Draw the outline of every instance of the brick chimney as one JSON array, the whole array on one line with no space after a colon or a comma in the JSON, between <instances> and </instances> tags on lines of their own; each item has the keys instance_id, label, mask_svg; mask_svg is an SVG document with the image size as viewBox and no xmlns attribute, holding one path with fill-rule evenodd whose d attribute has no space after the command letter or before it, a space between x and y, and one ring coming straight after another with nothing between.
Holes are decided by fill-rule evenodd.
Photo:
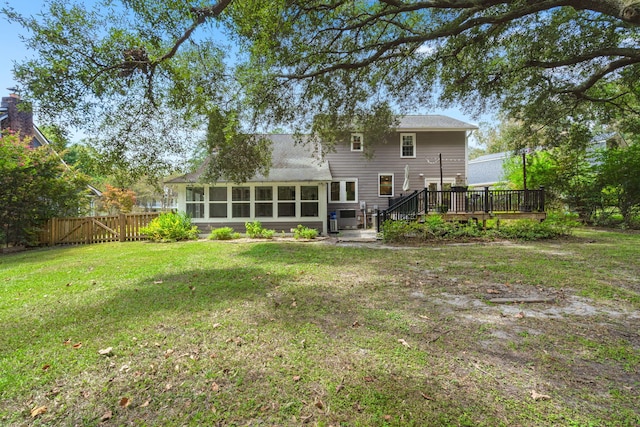
<instances>
[{"instance_id":1,"label":"brick chimney","mask_svg":"<svg viewBox=\"0 0 640 427\"><path fill-rule=\"evenodd\" d=\"M33 112L29 109L25 111L18 108L18 104L22 103L18 94L13 93L6 97L2 97L0 108L0 116L6 114L9 116L0 123L2 129L9 129L20 134L21 138L29 137L33 137L34 133L33 120Z\"/></svg>"}]
</instances>

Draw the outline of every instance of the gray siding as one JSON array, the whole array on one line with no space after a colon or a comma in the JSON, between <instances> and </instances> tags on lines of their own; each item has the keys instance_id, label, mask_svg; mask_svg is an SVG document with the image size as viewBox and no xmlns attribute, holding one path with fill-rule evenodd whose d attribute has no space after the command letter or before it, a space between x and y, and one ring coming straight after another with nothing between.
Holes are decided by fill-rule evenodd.
<instances>
[{"instance_id":1,"label":"gray siding","mask_svg":"<svg viewBox=\"0 0 640 427\"><path fill-rule=\"evenodd\" d=\"M465 182L466 131L427 131L421 132L399 131L385 143L375 144L373 158L367 159L361 152L351 152L349 144L336 147L336 152L327 155L333 180L337 181L346 178L358 178L358 202L365 201L369 210L375 205L384 210L388 205L389 197L378 197L378 173L390 173L394 174L393 197L423 189L425 178L439 178L440 174L438 155L442 153L443 163L443 178L453 180L460 174L459 179ZM416 133L416 158L400 158L400 133ZM328 212L344 209L359 209L359 203L328 203ZM408 192L402 192L406 165L409 165L410 188ZM364 141L364 144L371 144L371 141Z\"/></svg>"}]
</instances>

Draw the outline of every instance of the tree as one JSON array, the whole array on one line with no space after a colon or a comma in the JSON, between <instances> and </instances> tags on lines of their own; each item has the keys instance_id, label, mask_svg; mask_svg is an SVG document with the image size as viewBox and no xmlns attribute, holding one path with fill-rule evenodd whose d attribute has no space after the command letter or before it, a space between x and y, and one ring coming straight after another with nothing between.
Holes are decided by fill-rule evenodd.
<instances>
[{"instance_id":1,"label":"tree","mask_svg":"<svg viewBox=\"0 0 640 427\"><path fill-rule=\"evenodd\" d=\"M46 147L30 148L28 139L22 140L15 134L4 130L0 136L0 224L2 228L0 231L5 245L27 245L37 243L37 231L50 218L56 216L76 216L87 202L86 178L63 165L58 157Z\"/></svg>"},{"instance_id":2,"label":"tree","mask_svg":"<svg viewBox=\"0 0 640 427\"><path fill-rule=\"evenodd\" d=\"M101 203L102 201L103 208L113 214L120 213L131 213L136 202L136 196L133 190L129 189L115 187L107 184L106 189L102 194Z\"/></svg>"},{"instance_id":3,"label":"tree","mask_svg":"<svg viewBox=\"0 0 640 427\"><path fill-rule=\"evenodd\" d=\"M91 13L80 5L69 6L62 0L49 0L49 9L41 20L20 16L5 7L4 14L33 31L26 44L37 52L37 59L17 65L16 76L45 117L92 129L93 145L112 155L109 159L140 167L176 154L196 129L203 129L213 111L237 118L239 135L279 125L318 135L342 136L357 124L366 123L380 130L393 123L388 114L379 114L379 106L391 105L403 112L421 106L461 104L471 113L497 109L522 124L521 146L563 145L563 134L571 125L601 122L638 130L640 106L640 51L637 47L640 23L640 2L624 0L428 0L422 2L319 0L221 0L209 5L198 0L180 2L148 1L100 1ZM230 58L220 44L221 27L238 44L238 57ZM250 167L253 163L224 163L217 167ZM338 139L328 140L327 148Z\"/></svg>"},{"instance_id":4,"label":"tree","mask_svg":"<svg viewBox=\"0 0 640 427\"><path fill-rule=\"evenodd\" d=\"M640 212L640 179L637 174L640 169L640 144L635 143L625 148L619 148L604 150L599 153L597 166L598 176L597 181L598 189L602 191L602 197L618 208L623 218L624 224L628 226L636 226Z\"/></svg>"}]
</instances>

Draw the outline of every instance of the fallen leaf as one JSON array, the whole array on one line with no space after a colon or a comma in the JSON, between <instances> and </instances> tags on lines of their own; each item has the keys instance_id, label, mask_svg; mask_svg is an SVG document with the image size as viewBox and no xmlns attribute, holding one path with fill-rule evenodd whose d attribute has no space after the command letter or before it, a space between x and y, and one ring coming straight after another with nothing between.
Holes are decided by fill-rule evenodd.
<instances>
[{"instance_id":1,"label":"fallen leaf","mask_svg":"<svg viewBox=\"0 0 640 427\"><path fill-rule=\"evenodd\" d=\"M63 342L63 345L67 345L71 344L71 338L68 339Z\"/></svg>"},{"instance_id":2,"label":"fallen leaf","mask_svg":"<svg viewBox=\"0 0 640 427\"><path fill-rule=\"evenodd\" d=\"M226 313L230 313L231 311L231 310L229 307L227 310L226 308Z\"/></svg>"},{"instance_id":3,"label":"fallen leaf","mask_svg":"<svg viewBox=\"0 0 640 427\"><path fill-rule=\"evenodd\" d=\"M297 307L297 303L294 299L291 304L291 307Z\"/></svg>"},{"instance_id":4,"label":"fallen leaf","mask_svg":"<svg viewBox=\"0 0 640 427\"><path fill-rule=\"evenodd\" d=\"M171 383L167 383L165 386L165 391L167 391L171 390L173 386L172 385Z\"/></svg>"},{"instance_id":5,"label":"fallen leaf","mask_svg":"<svg viewBox=\"0 0 640 427\"><path fill-rule=\"evenodd\" d=\"M421 319L430 320L430 317L429 317L425 315L419 315L419 316Z\"/></svg>"},{"instance_id":6,"label":"fallen leaf","mask_svg":"<svg viewBox=\"0 0 640 427\"><path fill-rule=\"evenodd\" d=\"M150 400L148 400L146 401L139 406L141 407L146 407L150 404Z\"/></svg>"},{"instance_id":7,"label":"fallen leaf","mask_svg":"<svg viewBox=\"0 0 640 427\"><path fill-rule=\"evenodd\" d=\"M433 398L426 394L422 392L421 391L421 395L424 399L432 401L433 400L434 400Z\"/></svg>"},{"instance_id":8,"label":"fallen leaf","mask_svg":"<svg viewBox=\"0 0 640 427\"><path fill-rule=\"evenodd\" d=\"M361 326L359 322L357 320L353 322L352 327L353 328L357 328Z\"/></svg>"},{"instance_id":9,"label":"fallen leaf","mask_svg":"<svg viewBox=\"0 0 640 427\"><path fill-rule=\"evenodd\" d=\"M82 347L82 343L80 342L77 343L72 346L74 349L78 349Z\"/></svg>"},{"instance_id":10,"label":"fallen leaf","mask_svg":"<svg viewBox=\"0 0 640 427\"><path fill-rule=\"evenodd\" d=\"M402 344L404 346L408 348L411 348L409 344L403 339L398 339L398 342Z\"/></svg>"},{"instance_id":11,"label":"fallen leaf","mask_svg":"<svg viewBox=\"0 0 640 427\"><path fill-rule=\"evenodd\" d=\"M165 352L165 358L168 358L172 353L173 355L174 350L172 349L167 349Z\"/></svg>"},{"instance_id":12,"label":"fallen leaf","mask_svg":"<svg viewBox=\"0 0 640 427\"><path fill-rule=\"evenodd\" d=\"M492 294L500 294L500 291L493 289L487 289L487 293Z\"/></svg>"},{"instance_id":13,"label":"fallen leaf","mask_svg":"<svg viewBox=\"0 0 640 427\"><path fill-rule=\"evenodd\" d=\"M520 319L525 317L524 312L520 311L522 312L517 313L515 316L515 317Z\"/></svg>"},{"instance_id":14,"label":"fallen leaf","mask_svg":"<svg viewBox=\"0 0 640 427\"><path fill-rule=\"evenodd\" d=\"M386 421L390 421L392 417L389 415L384 415L385 422Z\"/></svg>"},{"instance_id":15,"label":"fallen leaf","mask_svg":"<svg viewBox=\"0 0 640 427\"><path fill-rule=\"evenodd\" d=\"M42 368L43 371L47 371L50 367L50 365L49 364L45 364Z\"/></svg>"},{"instance_id":16,"label":"fallen leaf","mask_svg":"<svg viewBox=\"0 0 640 427\"><path fill-rule=\"evenodd\" d=\"M215 323L212 325L212 329L213 327L214 329L219 327L222 325L219 323Z\"/></svg>"},{"instance_id":17,"label":"fallen leaf","mask_svg":"<svg viewBox=\"0 0 640 427\"><path fill-rule=\"evenodd\" d=\"M107 356L112 354L112 347L108 347L108 348L98 350L98 352L100 355L104 355Z\"/></svg>"},{"instance_id":18,"label":"fallen leaf","mask_svg":"<svg viewBox=\"0 0 640 427\"><path fill-rule=\"evenodd\" d=\"M542 400L548 400L552 398L549 395L541 394L535 391L536 390L531 390L531 396L535 401Z\"/></svg>"},{"instance_id":19,"label":"fallen leaf","mask_svg":"<svg viewBox=\"0 0 640 427\"><path fill-rule=\"evenodd\" d=\"M296 382L300 381L301 377L302 376L297 375L295 376L293 376L293 381Z\"/></svg>"},{"instance_id":20,"label":"fallen leaf","mask_svg":"<svg viewBox=\"0 0 640 427\"><path fill-rule=\"evenodd\" d=\"M212 391L214 392L218 392L220 388L218 384L215 382L213 382L211 386Z\"/></svg>"},{"instance_id":21,"label":"fallen leaf","mask_svg":"<svg viewBox=\"0 0 640 427\"><path fill-rule=\"evenodd\" d=\"M157 280L152 283L154 284L163 284L163 280Z\"/></svg>"},{"instance_id":22,"label":"fallen leaf","mask_svg":"<svg viewBox=\"0 0 640 427\"><path fill-rule=\"evenodd\" d=\"M39 407L35 407L30 411L32 419L47 412L47 407L45 406L41 406Z\"/></svg>"},{"instance_id":23,"label":"fallen leaf","mask_svg":"<svg viewBox=\"0 0 640 427\"><path fill-rule=\"evenodd\" d=\"M131 404L131 400L129 398L125 397L124 397L120 400L119 405L121 407L126 408Z\"/></svg>"},{"instance_id":24,"label":"fallen leaf","mask_svg":"<svg viewBox=\"0 0 640 427\"><path fill-rule=\"evenodd\" d=\"M108 410L108 411L104 413L100 419L101 422L107 421L107 420L111 419L113 415L112 411Z\"/></svg>"},{"instance_id":25,"label":"fallen leaf","mask_svg":"<svg viewBox=\"0 0 640 427\"><path fill-rule=\"evenodd\" d=\"M315 402L315 406L319 409L322 410L324 407L324 405L322 401L318 400Z\"/></svg>"},{"instance_id":26,"label":"fallen leaf","mask_svg":"<svg viewBox=\"0 0 640 427\"><path fill-rule=\"evenodd\" d=\"M365 376L364 378L365 382L372 382L376 379L373 377L369 376Z\"/></svg>"}]
</instances>

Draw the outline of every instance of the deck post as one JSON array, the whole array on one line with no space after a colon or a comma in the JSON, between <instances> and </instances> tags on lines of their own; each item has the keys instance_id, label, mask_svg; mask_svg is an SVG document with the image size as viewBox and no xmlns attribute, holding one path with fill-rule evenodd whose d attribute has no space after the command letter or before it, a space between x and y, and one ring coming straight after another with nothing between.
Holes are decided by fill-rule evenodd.
<instances>
[{"instance_id":1,"label":"deck post","mask_svg":"<svg viewBox=\"0 0 640 427\"><path fill-rule=\"evenodd\" d=\"M490 197L489 196L489 188L490 187L486 186L484 188L484 209L485 213L489 213L490 212L489 201Z\"/></svg>"},{"instance_id":2,"label":"deck post","mask_svg":"<svg viewBox=\"0 0 640 427\"><path fill-rule=\"evenodd\" d=\"M540 201L539 212L545 212L545 195L544 186L541 186L539 187L540 191L540 195L539 199Z\"/></svg>"}]
</instances>

